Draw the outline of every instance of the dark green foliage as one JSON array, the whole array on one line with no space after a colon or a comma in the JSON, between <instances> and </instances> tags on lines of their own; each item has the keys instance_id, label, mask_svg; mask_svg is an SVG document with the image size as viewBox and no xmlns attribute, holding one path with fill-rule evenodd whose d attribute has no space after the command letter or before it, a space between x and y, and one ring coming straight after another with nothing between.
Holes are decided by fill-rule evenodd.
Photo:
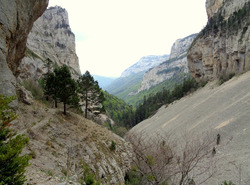
<instances>
[{"instance_id":1,"label":"dark green foliage","mask_svg":"<svg viewBox=\"0 0 250 185\"><path fill-rule=\"evenodd\" d=\"M76 91L77 89L77 83L72 79L71 74L68 67L65 65L64 65L59 68L57 68L54 70L55 78L57 82L56 86L57 86L59 90L57 93L59 99L64 105L64 114L66 114L66 105L68 104L77 105L79 101Z\"/></svg>"},{"instance_id":2,"label":"dark green foliage","mask_svg":"<svg viewBox=\"0 0 250 185\"><path fill-rule=\"evenodd\" d=\"M182 83L184 79L189 77L191 75L187 74L189 73L177 72L169 79L155 86L154 86L147 90L143 91L140 92L134 95L127 97L125 101L127 103L136 107L138 107L140 103L142 103L144 99L144 96L148 97L154 95L159 92L162 91L163 88L167 90L171 90L178 84Z\"/></svg>"},{"instance_id":3,"label":"dark green foliage","mask_svg":"<svg viewBox=\"0 0 250 185\"><path fill-rule=\"evenodd\" d=\"M5 97L2 95L0 95L0 184L16 185L20 185L24 184L25 180L25 169L28 165L28 162L31 156L25 155L21 155L23 149L29 140L25 135L17 135L13 130L9 128L10 122L17 118L17 115L10 108L8 104L16 98L12 97Z\"/></svg>"},{"instance_id":4,"label":"dark green foliage","mask_svg":"<svg viewBox=\"0 0 250 185\"><path fill-rule=\"evenodd\" d=\"M112 141L110 146L110 150L113 151L117 150L116 149L116 143L113 141Z\"/></svg>"},{"instance_id":5,"label":"dark green foliage","mask_svg":"<svg viewBox=\"0 0 250 185\"><path fill-rule=\"evenodd\" d=\"M103 108L102 104L105 99L104 95L101 89L98 84L98 82L94 80L94 79L88 71L86 71L85 74L84 74L80 77L79 78L77 82L78 84L78 93L80 94L80 98L85 104L85 118L87 118L88 112L91 112L95 114L98 114L104 111L104 106Z\"/></svg>"},{"instance_id":6,"label":"dark green foliage","mask_svg":"<svg viewBox=\"0 0 250 185\"><path fill-rule=\"evenodd\" d=\"M100 185L100 182L95 180L95 175L92 171L88 165L88 164L83 161L82 167L83 169L82 175L84 175L80 177L80 182L81 184L90 185Z\"/></svg>"},{"instance_id":7,"label":"dark green foliage","mask_svg":"<svg viewBox=\"0 0 250 185\"><path fill-rule=\"evenodd\" d=\"M56 77L54 72L50 72L46 74L43 80L44 82L44 94L51 97L54 101L55 102L55 106L57 109L58 93L59 91L58 80Z\"/></svg>"},{"instance_id":8,"label":"dark green foliage","mask_svg":"<svg viewBox=\"0 0 250 185\"><path fill-rule=\"evenodd\" d=\"M137 107L135 115L135 125L154 114L162 105L171 103L175 100L179 99L187 94L188 92L193 90L197 88L198 86L194 79L188 78L181 84L177 85L173 88L172 92L166 89L164 89L161 91L160 91L154 95L149 96L148 99L145 95L144 98L143 103L142 103Z\"/></svg>"},{"instance_id":9,"label":"dark green foliage","mask_svg":"<svg viewBox=\"0 0 250 185\"><path fill-rule=\"evenodd\" d=\"M131 75L127 77L119 78L117 79L113 82L106 88L109 93L114 95L126 101L127 103L127 98L131 97L128 95L132 92L137 92L138 88L139 89L145 70L144 72L136 73L138 74Z\"/></svg>"},{"instance_id":10,"label":"dark green foliage","mask_svg":"<svg viewBox=\"0 0 250 185\"><path fill-rule=\"evenodd\" d=\"M104 92L105 100L103 103L103 105L105 109L107 114L116 122L116 126L121 127L130 127L133 125L134 119L134 111L133 107L128 105L122 100L106 92ZM116 129L115 127L114 129Z\"/></svg>"},{"instance_id":11,"label":"dark green foliage","mask_svg":"<svg viewBox=\"0 0 250 185\"><path fill-rule=\"evenodd\" d=\"M50 72L46 74L43 80L44 80L44 90L46 95L52 97L52 98L55 102L55 107L57 107L57 102L59 99L62 103L63 101L64 109L64 114L66 114L66 105L69 104L74 106L78 106L79 99L76 92L77 88L77 83L72 79L71 74L68 67L64 65L60 67L56 67L53 72Z\"/></svg>"},{"instance_id":12,"label":"dark green foliage","mask_svg":"<svg viewBox=\"0 0 250 185\"><path fill-rule=\"evenodd\" d=\"M228 181L224 181L223 184L219 184L222 185L237 185L232 182L233 181L226 182Z\"/></svg>"},{"instance_id":13,"label":"dark green foliage","mask_svg":"<svg viewBox=\"0 0 250 185\"><path fill-rule=\"evenodd\" d=\"M142 176L137 172L135 170L131 170L126 173L124 178L125 182L126 185L137 185L141 184L141 180Z\"/></svg>"},{"instance_id":14,"label":"dark green foliage","mask_svg":"<svg viewBox=\"0 0 250 185\"><path fill-rule=\"evenodd\" d=\"M235 34L241 29L243 30L242 35L242 36L246 33L248 26L250 23L250 2L246 2L242 9L238 9L240 10L234 12L228 19L224 19L225 13L223 10L223 6L219 9L215 15L209 20L206 26L199 34L193 42L190 48L192 47L198 38L206 37L212 34L219 34L228 37L233 34ZM226 3L226 2L227 1L223 2Z\"/></svg>"},{"instance_id":15,"label":"dark green foliage","mask_svg":"<svg viewBox=\"0 0 250 185\"><path fill-rule=\"evenodd\" d=\"M134 126L145 119L151 116L163 105L171 103L175 100L179 99L184 96L189 92L195 90L198 86L194 79L188 78L183 81L184 75L180 75L177 75L175 80L167 82L162 83L160 87L163 87L162 90L154 89L156 93L152 93L148 96L144 95L143 99L136 109L136 110L131 106L127 105L124 101L114 96L104 92L105 98L106 99L103 104L108 115L114 120L116 124L112 129L113 131L121 136L125 134L123 129L128 129ZM183 83L174 86L175 83L179 82L179 81ZM171 86L172 91L168 90ZM150 90L149 90L149 92L155 92Z\"/></svg>"}]
</instances>

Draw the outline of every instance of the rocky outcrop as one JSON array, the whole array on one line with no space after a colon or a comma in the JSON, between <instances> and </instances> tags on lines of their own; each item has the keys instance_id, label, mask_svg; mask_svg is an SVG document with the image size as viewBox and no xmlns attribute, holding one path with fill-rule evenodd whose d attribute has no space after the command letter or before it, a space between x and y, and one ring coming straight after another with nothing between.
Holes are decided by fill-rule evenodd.
<instances>
[{"instance_id":1,"label":"rocky outcrop","mask_svg":"<svg viewBox=\"0 0 250 185\"><path fill-rule=\"evenodd\" d=\"M183 72L184 73L188 72L187 63L187 59L186 57L187 51L195 37L197 36L197 34L193 34L189 36L182 39L178 39L173 45L171 49L170 59L166 61L149 70L145 73L142 81L141 86L138 91L139 92L150 89L152 87L172 77L177 73Z\"/></svg>"},{"instance_id":2,"label":"rocky outcrop","mask_svg":"<svg viewBox=\"0 0 250 185\"><path fill-rule=\"evenodd\" d=\"M192 76L199 80L210 80L214 79L244 72L250 70L250 1L240 0L236 1L228 0L222 2L218 0L207 0L206 5L209 19L207 25L199 34L190 48L188 54L188 66Z\"/></svg>"},{"instance_id":3,"label":"rocky outcrop","mask_svg":"<svg viewBox=\"0 0 250 185\"><path fill-rule=\"evenodd\" d=\"M131 75L136 74L140 72L146 71L153 67L158 65L163 62L167 60L170 57L167 55L159 55L161 56L155 55L148 55L150 56L145 56L143 57L136 63L122 72L121 77L121 78L126 77Z\"/></svg>"},{"instance_id":4,"label":"rocky outcrop","mask_svg":"<svg viewBox=\"0 0 250 185\"><path fill-rule=\"evenodd\" d=\"M222 6L223 0L208 0L210 1L206 1L206 9L208 17L209 20L216 12L217 14L218 9Z\"/></svg>"},{"instance_id":5,"label":"rocky outcrop","mask_svg":"<svg viewBox=\"0 0 250 185\"><path fill-rule=\"evenodd\" d=\"M64 64L69 67L74 78L81 74L79 64L78 58L76 54L75 47L75 35L73 34L69 25L68 14L66 10L58 6L55 7L51 7L45 11L43 15L35 22L33 27L28 37L26 55L23 59L21 64L19 68L20 73L19 77L22 79L32 78L35 79L39 79L42 75L48 71L48 68L52 69L56 65L60 66Z\"/></svg>"},{"instance_id":6,"label":"rocky outcrop","mask_svg":"<svg viewBox=\"0 0 250 185\"><path fill-rule=\"evenodd\" d=\"M132 149L130 144L104 127L84 118L80 115L69 112L66 116L56 109L45 107L35 103L31 106L20 103L17 113L20 115L15 123L13 123L13 127L19 132L24 133L29 136L30 140L28 146L24 152L29 153L32 157L30 164L26 171L27 184L57 185L60 184L85 184L83 179L91 175L102 184L115 185L120 184L124 184L124 177L127 171L130 170L133 157Z\"/></svg>"},{"instance_id":7,"label":"rocky outcrop","mask_svg":"<svg viewBox=\"0 0 250 185\"><path fill-rule=\"evenodd\" d=\"M0 57L0 93L8 95L16 95L16 88L15 90L16 82L16 77L19 73L18 68L25 53L25 47L27 39L28 34L32 27L33 23L45 10L48 4L48 0L24 0L20 1L6 0L1 0L0 3Z\"/></svg>"}]
</instances>

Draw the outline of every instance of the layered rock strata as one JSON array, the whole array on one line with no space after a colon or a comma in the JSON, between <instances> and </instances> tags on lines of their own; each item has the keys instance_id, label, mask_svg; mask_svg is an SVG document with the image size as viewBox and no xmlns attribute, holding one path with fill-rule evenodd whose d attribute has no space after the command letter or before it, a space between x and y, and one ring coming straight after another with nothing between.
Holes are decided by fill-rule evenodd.
<instances>
[{"instance_id":1,"label":"layered rock strata","mask_svg":"<svg viewBox=\"0 0 250 185\"><path fill-rule=\"evenodd\" d=\"M162 63L147 71L144 75L141 85L140 89L137 91L139 92L150 89L152 87L174 76L174 74L181 72L185 73L188 72L187 63L187 56L186 58L187 51L195 37L197 36L197 34L193 34L189 36L182 39L178 39L173 45L171 49L170 59Z\"/></svg>"},{"instance_id":2,"label":"layered rock strata","mask_svg":"<svg viewBox=\"0 0 250 185\"><path fill-rule=\"evenodd\" d=\"M81 74L79 64L78 58L76 54L75 45L75 36L71 30L69 23L68 14L66 10L58 6L54 7L51 7L45 11L43 15L35 22L33 27L28 37L26 55L23 59L19 69L20 73L19 77L22 79L32 78L38 80L45 73L49 70L53 69L55 65L60 66L64 64L70 67L72 75L76 78Z\"/></svg>"},{"instance_id":3,"label":"layered rock strata","mask_svg":"<svg viewBox=\"0 0 250 185\"><path fill-rule=\"evenodd\" d=\"M206 27L200 32L190 48L188 54L188 66L192 76L199 80L210 80L244 72L250 70L250 0L239 0L235 1L231 0L227 0L222 2L218 0L207 0L206 5L209 20Z\"/></svg>"}]
</instances>

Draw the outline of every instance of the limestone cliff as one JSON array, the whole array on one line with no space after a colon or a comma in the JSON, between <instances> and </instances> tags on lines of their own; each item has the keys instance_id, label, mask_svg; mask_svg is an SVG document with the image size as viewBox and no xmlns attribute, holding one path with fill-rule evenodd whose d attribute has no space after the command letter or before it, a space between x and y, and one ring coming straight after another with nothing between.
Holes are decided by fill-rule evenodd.
<instances>
[{"instance_id":1,"label":"limestone cliff","mask_svg":"<svg viewBox=\"0 0 250 185\"><path fill-rule=\"evenodd\" d=\"M16 95L16 88L15 90L16 83L16 78L15 78L18 74L18 68L25 53L27 37L32 27L33 23L45 10L48 4L48 0L24 0L20 1L8 0L1 0L0 3L0 57L0 93L11 95Z\"/></svg>"},{"instance_id":2,"label":"limestone cliff","mask_svg":"<svg viewBox=\"0 0 250 185\"><path fill-rule=\"evenodd\" d=\"M169 60L160 64L149 70L145 73L142 81L141 86L138 92L149 89L154 86L166 80L171 78L175 74L179 72L188 72L187 63L187 59L186 57L187 51L195 37L197 36L197 34L193 34L189 36L182 39L178 39L173 45L171 49L171 52Z\"/></svg>"},{"instance_id":3,"label":"limestone cliff","mask_svg":"<svg viewBox=\"0 0 250 185\"><path fill-rule=\"evenodd\" d=\"M136 74L141 72L146 71L153 67L158 65L163 62L167 60L170 57L167 55L148 55L150 56L145 56L140 59L140 60L130 67L126 69L126 70L122 72L121 77L121 78L130 76L131 75Z\"/></svg>"},{"instance_id":4,"label":"limestone cliff","mask_svg":"<svg viewBox=\"0 0 250 185\"><path fill-rule=\"evenodd\" d=\"M26 55L23 59L21 64L19 68L20 73L19 77L22 79L32 78L35 79L39 79L42 75L48 71L48 64L49 62L52 69L56 63L59 67L63 64L68 65L74 77L81 74L79 64L78 58L76 54L75 47L75 36L72 32L69 25L68 14L66 10L58 6L55 7L51 7L45 11L43 15L35 22L33 27L28 37Z\"/></svg>"},{"instance_id":5,"label":"limestone cliff","mask_svg":"<svg viewBox=\"0 0 250 185\"><path fill-rule=\"evenodd\" d=\"M206 27L200 32L190 48L188 54L188 66L192 76L199 80L209 80L232 74L238 74L250 70L250 0L224 0L223 2L220 0L207 0L206 5L209 20Z\"/></svg>"}]
</instances>

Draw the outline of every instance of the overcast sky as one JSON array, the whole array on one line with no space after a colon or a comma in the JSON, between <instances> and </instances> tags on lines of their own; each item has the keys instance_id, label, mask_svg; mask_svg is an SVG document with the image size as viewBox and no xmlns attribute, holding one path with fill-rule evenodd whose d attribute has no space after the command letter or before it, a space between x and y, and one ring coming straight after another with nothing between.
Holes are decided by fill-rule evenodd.
<instances>
[{"instance_id":1,"label":"overcast sky","mask_svg":"<svg viewBox=\"0 0 250 185\"><path fill-rule=\"evenodd\" d=\"M186 37L191 34L199 32L207 23L207 18L205 6L205 0L69 0L50 0L49 6L53 6L58 5L68 10L70 26L76 37L76 49L79 60L82 73L89 69L91 74L113 77L119 77L124 70L134 64L142 57L148 55L157 55L170 54L171 46L177 39Z\"/></svg>"}]
</instances>

